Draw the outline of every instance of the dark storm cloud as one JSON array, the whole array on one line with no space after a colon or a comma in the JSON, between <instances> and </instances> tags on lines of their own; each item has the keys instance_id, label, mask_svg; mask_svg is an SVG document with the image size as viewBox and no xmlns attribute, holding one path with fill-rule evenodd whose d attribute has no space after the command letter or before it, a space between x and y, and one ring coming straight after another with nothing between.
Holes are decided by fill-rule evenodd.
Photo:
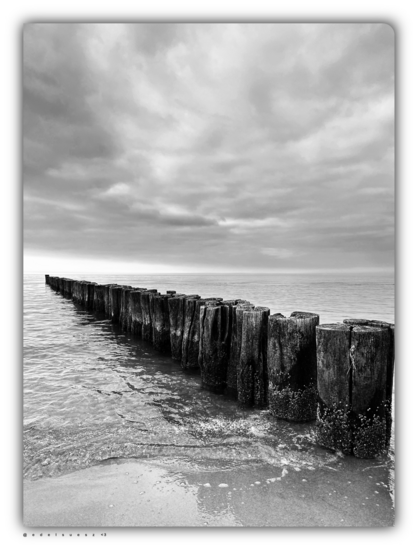
<instances>
[{"instance_id":1,"label":"dark storm cloud","mask_svg":"<svg viewBox=\"0 0 418 550\"><path fill-rule=\"evenodd\" d=\"M157 262L178 267L277 268L391 267L393 263L394 139L394 36L390 26L372 24L169 24L30 24L24 28L23 109L25 221L25 250L68 256Z\"/></svg>"}]
</instances>

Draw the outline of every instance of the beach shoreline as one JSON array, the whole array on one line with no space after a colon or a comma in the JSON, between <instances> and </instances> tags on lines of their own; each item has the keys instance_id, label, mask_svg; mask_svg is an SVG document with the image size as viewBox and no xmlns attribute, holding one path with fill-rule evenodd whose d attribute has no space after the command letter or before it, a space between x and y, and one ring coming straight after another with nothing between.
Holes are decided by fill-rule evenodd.
<instances>
[{"instance_id":1,"label":"beach shoreline","mask_svg":"<svg viewBox=\"0 0 418 550\"><path fill-rule=\"evenodd\" d=\"M347 480L349 470L342 469L337 462L335 466L313 471L306 470L301 472L258 464L236 469L209 469L205 471L184 465L188 469L179 475L179 464L172 467L141 460L114 459L101 464L54 478L44 478L34 481L24 481L24 526L29 527L282 527L386 527L394 525L394 508L389 492L385 487L385 469L373 463L364 462L370 473L360 483Z\"/></svg>"}]
</instances>

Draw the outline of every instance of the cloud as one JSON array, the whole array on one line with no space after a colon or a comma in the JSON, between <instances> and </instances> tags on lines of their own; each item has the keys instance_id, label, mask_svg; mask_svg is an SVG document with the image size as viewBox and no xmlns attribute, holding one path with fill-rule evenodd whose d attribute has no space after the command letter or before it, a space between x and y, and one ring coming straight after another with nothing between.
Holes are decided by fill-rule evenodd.
<instances>
[{"instance_id":1,"label":"cloud","mask_svg":"<svg viewBox=\"0 0 418 550\"><path fill-rule=\"evenodd\" d=\"M200 24L84 24L26 24L23 51L23 165L25 204L25 250L118 262L141 261L155 266L163 261L174 269L213 268L305 269L334 268L384 268L393 266L394 234L394 35L387 24Z\"/></svg>"}]
</instances>

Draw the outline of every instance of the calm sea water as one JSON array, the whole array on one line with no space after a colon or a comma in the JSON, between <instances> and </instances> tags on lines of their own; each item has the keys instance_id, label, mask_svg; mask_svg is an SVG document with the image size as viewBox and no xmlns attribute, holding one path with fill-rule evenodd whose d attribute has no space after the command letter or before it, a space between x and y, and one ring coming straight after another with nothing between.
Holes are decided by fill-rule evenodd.
<instances>
[{"instance_id":1,"label":"calm sea water","mask_svg":"<svg viewBox=\"0 0 418 550\"><path fill-rule=\"evenodd\" d=\"M245 470L260 465L276 473L291 472L305 476L310 472L325 476L332 470L338 471L340 478L357 482L360 488L370 476L370 468L376 468L380 476L379 481L390 495L393 491L393 438L389 455L372 461L365 461L342 456L318 447L315 443L313 424L292 424L271 418L267 411L241 410L233 400L201 390L199 373L186 375L176 362L154 350L150 344L123 332L102 316L87 312L45 285L43 275L25 275L24 284L24 477L31 480L46 476L57 476L114 458L138 458L169 466L183 476L186 470L195 472ZM391 277L316 275L107 275L76 273L61 275L101 283L112 282L199 294L203 297L216 295L225 298L243 298L287 315L296 309L319 313L321 323L342 321L346 316L394 321L394 285Z\"/></svg>"}]
</instances>

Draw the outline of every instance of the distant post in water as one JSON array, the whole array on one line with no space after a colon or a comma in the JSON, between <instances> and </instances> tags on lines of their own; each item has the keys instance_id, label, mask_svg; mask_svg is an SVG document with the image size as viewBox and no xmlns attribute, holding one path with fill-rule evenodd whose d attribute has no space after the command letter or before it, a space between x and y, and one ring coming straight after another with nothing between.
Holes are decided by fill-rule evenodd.
<instances>
[{"instance_id":1,"label":"distant post in water","mask_svg":"<svg viewBox=\"0 0 418 550\"><path fill-rule=\"evenodd\" d=\"M265 307L255 307L253 310L243 310L242 337L240 358L237 375L237 384L238 402L242 405L248 407L252 406L263 407L267 404L268 388L267 361L267 344L269 308Z\"/></svg>"},{"instance_id":2,"label":"distant post in water","mask_svg":"<svg viewBox=\"0 0 418 550\"><path fill-rule=\"evenodd\" d=\"M97 312L103 313L104 311L104 285L96 284L94 288L93 306L93 310Z\"/></svg>"},{"instance_id":3,"label":"distant post in water","mask_svg":"<svg viewBox=\"0 0 418 550\"><path fill-rule=\"evenodd\" d=\"M120 314L119 323L121 326L122 330L127 331L128 329L128 315L129 297L131 290L132 292L132 287L128 286L122 286L121 297Z\"/></svg>"},{"instance_id":4,"label":"distant post in water","mask_svg":"<svg viewBox=\"0 0 418 550\"><path fill-rule=\"evenodd\" d=\"M109 292L109 304L110 316L111 322L115 324L119 323L120 315L121 300L122 292L122 286L114 286L110 287Z\"/></svg>"},{"instance_id":5,"label":"distant post in water","mask_svg":"<svg viewBox=\"0 0 418 550\"><path fill-rule=\"evenodd\" d=\"M93 310L94 302L94 289L96 285L96 283L92 282L91 284L90 281L87 285L87 292L86 309L91 310Z\"/></svg>"},{"instance_id":6,"label":"distant post in water","mask_svg":"<svg viewBox=\"0 0 418 550\"><path fill-rule=\"evenodd\" d=\"M45 283L49 285L50 283L49 278L49 274L45 274Z\"/></svg>"},{"instance_id":7,"label":"distant post in water","mask_svg":"<svg viewBox=\"0 0 418 550\"><path fill-rule=\"evenodd\" d=\"M111 303L111 288L117 285L113 284L105 284L104 286L103 284L104 290L104 308L105 316L110 319L111 315L110 305Z\"/></svg>"},{"instance_id":8,"label":"distant post in water","mask_svg":"<svg viewBox=\"0 0 418 550\"><path fill-rule=\"evenodd\" d=\"M172 359L179 361L181 360L181 354L183 334L184 324L184 307L186 295L182 294L177 294L171 296L168 300L170 335L170 341L171 355Z\"/></svg>"},{"instance_id":9,"label":"distant post in water","mask_svg":"<svg viewBox=\"0 0 418 550\"><path fill-rule=\"evenodd\" d=\"M153 325L152 329L153 333L153 346L158 350L162 352L170 353L171 349L170 344L170 329L169 310L168 301L171 295L169 294L161 295L155 294L153 297Z\"/></svg>"},{"instance_id":10,"label":"distant post in water","mask_svg":"<svg viewBox=\"0 0 418 550\"><path fill-rule=\"evenodd\" d=\"M159 292L155 289L152 289L145 292L141 293L140 301L141 305L142 321L142 338L146 341L152 341L152 329L151 306L151 295Z\"/></svg>"},{"instance_id":11,"label":"distant post in water","mask_svg":"<svg viewBox=\"0 0 418 550\"><path fill-rule=\"evenodd\" d=\"M317 370L316 347L316 334L315 329L319 322L319 316L313 313L299 312L294 312L287 318L280 313L269 316L268 337L268 353L267 357L268 375L268 401L271 414L277 418L299 422L315 420L317 412Z\"/></svg>"}]
</instances>

